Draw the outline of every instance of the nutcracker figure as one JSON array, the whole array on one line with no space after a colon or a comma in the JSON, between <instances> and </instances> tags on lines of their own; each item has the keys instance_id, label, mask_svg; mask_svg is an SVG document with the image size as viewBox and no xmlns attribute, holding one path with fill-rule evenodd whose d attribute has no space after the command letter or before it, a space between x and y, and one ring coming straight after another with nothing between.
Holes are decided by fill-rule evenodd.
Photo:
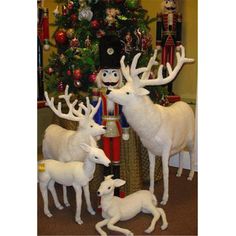
<instances>
[{"instance_id":1,"label":"nutcracker figure","mask_svg":"<svg viewBox=\"0 0 236 236\"><path fill-rule=\"evenodd\" d=\"M157 16L156 33L156 43L157 49L162 49L162 57L161 61L164 66L168 61L173 68L173 64L174 66L175 51L181 43L181 35L182 21L182 17L180 13L177 13L177 1L175 0L163 0L162 3L162 13ZM173 95L172 87L173 87L172 81L168 86L168 91L169 95ZM165 67L163 71L163 76L166 77L167 71Z\"/></svg>"},{"instance_id":2,"label":"nutcracker figure","mask_svg":"<svg viewBox=\"0 0 236 236\"><path fill-rule=\"evenodd\" d=\"M122 81L122 74L120 68L121 51L122 49L120 40L115 36L105 36L100 39L99 48L100 66L100 70L97 76L96 80L98 88L93 91L93 100L95 105L97 100L99 96L102 98L102 102L98 111L95 117L95 121L100 124L106 126L106 132L102 138L103 148L105 153L112 163L112 166L104 169L104 175L106 176L112 174L114 175L114 178L120 178L120 155L121 135L124 141L129 139L129 127L127 122L122 112L122 107L119 105L111 101L107 98L108 88L117 88L121 87ZM115 195L119 197L119 189L115 189Z\"/></svg>"},{"instance_id":3,"label":"nutcracker figure","mask_svg":"<svg viewBox=\"0 0 236 236\"><path fill-rule=\"evenodd\" d=\"M38 32L37 37L37 57L38 77L37 75L38 83L38 94L37 96L38 100L42 100L44 99L44 95L43 76L43 52L42 48L45 50L49 50L50 46L49 45L49 26L48 13L48 9L43 8L43 1L38 0L37 2L38 6L38 21L37 28Z\"/></svg>"}]
</instances>

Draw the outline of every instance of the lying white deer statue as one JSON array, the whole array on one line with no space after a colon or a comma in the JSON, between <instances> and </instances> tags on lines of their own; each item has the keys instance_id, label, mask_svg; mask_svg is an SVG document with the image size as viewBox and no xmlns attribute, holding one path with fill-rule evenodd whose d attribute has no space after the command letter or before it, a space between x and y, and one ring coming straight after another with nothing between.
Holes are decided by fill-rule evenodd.
<instances>
[{"instance_id":1,"label":"lying white deer statue","mask_svg":"<svg viewBox=\"0 0 236 236\"><path fill-rule=\"evenodd\" d=\"M101 202L103 221L97 223L95 227L99 234L103 236L108 235L100 228L107 225L108 229L113 231L117 231L130 236L134 234L127 229L121 228L114 225L119 221L123 221L128 220L132 218L141 212L150 213L154 216L150 226L144 231L147 233L151 233L155 229L155 225L158 220L161 216L163 223L160 229L165 230L168 226L168 224L164 210L161 208L157 208L157 201L155 196L150 191L146 190L141 190L131 194L124 198L121 198L114 196L114 188L119 187L125 184L125 181L120 179L112 179L112 175L105 177L105 180L101 183L99 188L96 194L101 197Z\"/></svg>"},{"instance_id":2,"label":"lying white deer statue","mask_svg":"<svg viewBox=\"0 0 236 236\"><path fill-rule=\"evenodd\" d=\"M58 199L54 185L56 182L65 186L73 186L75 190L76 194L76 210L75 221L79 224L83 223L80 216L81 212L82 196L81 198L82 187L84 191L87 208L90 214L94 215L95 213L91 205L89 187L89 181L93 180L93 175L95 171L96 163L104 165L109 167L110 161L106 156L103 150L95 147L91 147L84 143L79 145L86 153L86 157L84 162L76 161L68 162L66 163L51 159L39 161L39 168L38 177L40 188L42 195L44 203L44 214L51 218L52 215L48 208L48 193L47 189L49 189L52 194L55 205L58 209L63 209L63 208Z\"/></svg>"},{"instance_id":3,"label":"lying white deer statue","mask_svg":"<svg viewBox=\"0 0 236 236\"><path fill-rule=\"evenodd\" d=\"M124 64L124 55L121 60L121 66L122 72L127 81L127 83L121 89L111 89L107 91L108 98L117 103L123 105L123 111L130 126L136 131L140 138L142 143L148 150L150 166L150 189L153 194L154 190L154 179L155 157L157 155L162 157L163 172L164 188L164 192L161 204L166 205L169 196L168 191L168 178L169 174L168 163L170 156L180 152L187 146L189 150L191 159L191 169L188 180L192 180L194 173L195 156L194 147L194 115L192 110L189 105L181 101L177 102L169 107L164 107L153 103L147 95L150 92L142 87L153 85L163 85L172 81L185 63L189 63L195 61L192 59L185 58L185 50L183 46L180 46L181 54L178 52L176 53L177 59L177 64L173 71L170 65L167 62L167 67L169 75L164 79L162 75L163 65L160 65L158 72L158 77L155 79L149 79L152 66L158 64L156 61L157 50L155 50L154 56L150 60L147 67L136 69L137 62L141 54L140 53L135 56L132 62L131 69ZM177 176L181 176L182 172L182 161L180 161L180 166L177 173ZM141 80L138 75L143 72Z\"/></svg>"},{"instance_id":4,"label":"lying white deer statue","mask_svg":"<svg viewBox=\"0 0 236 236\"><path fill-rule=\"evenodd\" d=\"M101 102L101 98L95 108L90 103L88 98L86 98L87 102L87 108L81 103L79 104L79 108L75 110L75 105L79 102L76 99L72 104L70 101L72 94L68 94L69 85L67 85L65 90L65 94L58 97L65 99L67 105L69 109L67 114L62 113L61 108L61 102L58 103L57 109L54 104L54 96L50 100L46 91L45 92L45 97L48 105L57 116L68 120L80 122L76 131L70 130L65 129L55 124L50 125L45 131L42 147L44 159L53 159L58 160L63 162L76 161L83 161L86 155L86 153L79 144L85 143L91 146L97 146L95 138L105 133L105 127L94 122L93 118L97 111ZM63 196L65 205L68 206L70 205L67 198L66 187L63 187ZM85 113L83 116L82 109L84 109Z\"/></svg>"}]
</instances>

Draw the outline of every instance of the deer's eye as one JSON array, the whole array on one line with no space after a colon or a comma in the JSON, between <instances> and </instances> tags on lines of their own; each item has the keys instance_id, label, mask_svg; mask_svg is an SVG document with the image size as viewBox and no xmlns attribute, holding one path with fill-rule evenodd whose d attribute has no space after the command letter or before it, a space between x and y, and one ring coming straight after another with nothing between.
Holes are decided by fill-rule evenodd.
<instances>
[{"instance_id":1,"label":"deer's eye","mask_svg":"<svg viewBox=\"0 0 236 236\"><path fill-rule=\"evenodd\" d=\"M108 187L108 190L112 189L110 188L112 187Z\"/></svg>"},{"instance_id":2,"label":"deer's eye","mask_svg":"<svg viewBox=\"0 0 236 236\"><path fill-rule=\"evenodd\" d=\"M92 128L93 128L93 125L89 126Z\"/></svg>"},{"instance_id":3,"label":"deer's eye","mask_svg":"<svg viewBox=\"0 0 236 236\"><path fill-rule=\"evenodd\" d=\"M127 92L125 93L128 95L131 93Z\"/></svg>"},{"instance_id":4,"label":"deer's eye","mask_svg":"<svg viewBox=\"0 0 236 236\"><path fill-rule=\"evenodd\" d=\"M93 158L98 159L98 157L96 156Z\"/></svg>"}]
</instances>

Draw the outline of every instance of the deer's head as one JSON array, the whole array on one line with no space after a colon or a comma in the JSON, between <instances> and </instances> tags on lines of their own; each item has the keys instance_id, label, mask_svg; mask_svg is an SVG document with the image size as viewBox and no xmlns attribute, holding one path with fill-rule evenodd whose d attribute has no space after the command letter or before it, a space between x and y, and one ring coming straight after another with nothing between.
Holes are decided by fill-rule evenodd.
<instances>
[{"instance_id":1,"label":"deer's head","mask_svg":"<svg viewBox=\"0 0 236 236\"><path fill-rule=\"evenodd\" d=\"M91 159L89 160L97 164L101 164L108 167L111 162L105 154L103 150L95 147L90 146L84 143L81 143L80 146L84 151L88 153L87 158Z\"/></svg>"},{"instance_id":2,"label":"deer's head","mask_svg":"<svg viewBox=\"0 0 236 236\"><path fill-rule=\"evenodd\" d=\"M164 85L172 81L176 76L182 67L184 63L189 63L194 61L193 59L185 58L185 50L183 46L180 46L180 53L178 52L176 53L177 59L177 63L173 71L169 63L166 64L167 69L169 75L165 78L163 78L163 65L160 65L158 71L158 77L154 79L149 79L151 71L152 65L158 65L158 62L156 61L157 51L156 49L153 56L150 59L147 67L140 68L136 68L138 60L141 55L139 52L134 58L132 62L131 67L125 66L124 62L125 56L122 57L120 62L121 64L121 69L124 76L127 82L122 88L118 89L107 89L107 95L109 99L123 106L128 105L133 102L138 100L139 98L149 94L149 91L144 88L146 86L160 85ZM143 77L139 78L139 76L141 73Z\"/></svg>"},{"instance_id":3,"label":"deer's head","mask_svg":"<svg viewBox=\"0 0 236 236\"><path fill-rule=\"evenodd\" d=\"M103 182L101 183L99 188L97 192L97 195L100 196L107 195L115 193L114 192L115 187L120 187L122 186L127 182L121 179L112 179L113 175L108 175L110 176L106 176Z\"/></svg>"},{"instance_id":4,"label":"deer's head","mask_svg":"<svg viewBox=\"0 0 236 236\"><path fill-rule=\"evenodd\" d=\"M86 106L82 103L79 104L78 109L74 108L78 102L77 98L72 104L70 101L70 97L71 99L72 94L68 94L68 91L69 87L67 84L64 95L60 95L59 98L64 99L69 109L68 114L62 113L61 106L61 102L59 102L57 108L55 107L54 102L54 97L50 98L49 100L48 94L45 90L45 97L48 105L56 115L60 117L68 120L75 121L79 122L79 129L85 131L89 134L94 137L99 136L105 133L106 131L105 132L106 127L97 124L93 119L94 116L98 110L99 107L101 102L100 98L95 108L91 105L88 97L86 97ZM84 110L84 115L82 111L82 110Z\"/></svg>"}]
</instances>

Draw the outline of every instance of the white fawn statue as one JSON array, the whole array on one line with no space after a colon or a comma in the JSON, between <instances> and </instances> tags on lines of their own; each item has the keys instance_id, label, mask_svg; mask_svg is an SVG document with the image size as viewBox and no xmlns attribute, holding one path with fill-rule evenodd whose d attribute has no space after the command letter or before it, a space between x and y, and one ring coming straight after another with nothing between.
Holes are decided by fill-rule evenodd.
<instances>
[{"instance_id":1,"label":"white fawn statue","mask_svg":"<svg viewBox=\"0 0 236 236\"><path fill-rule=\"evenodd\" d=\"M179 101L168 107L164 107L153 103L147 95L150 92L144 88L145 86L162 85L169 83L174 79L182 67L184 63L189 63L194 61L193 59L185 58L185 50L183 46L180 46L180 52L176 53L177 59L177 63L173 71L169 63L167 63L167 67L169 75L165 78L163 78L163 65L160 65L158 72L158 77L155 79L149 79L152 66L158 64L156 60L157 50L150 59L147 67L136 69L137 63L140 56L140 53L135 56L130 67L124 65L124 55L121 59L121 66L122 72L127 82L121 89L111 89L107 91L108 98L113 101L123 106L123 111L129 124L138 134L142 143L148 150L150 166L150 189L153 194L154 190L154 178L155 156L162 156L164 191L161 204L165 205L167 203L169 196L169 179L168 181L169 173L168 163L170 156L180 152L180 165L176 176L181 176L183 167L181 151L182 152L185 147L187 147L190 153L191 161L191 169L187 180L192 180L194 173L195 158L194 141L194 115L190 106L186 102ZM143 73L141 79L138 75Z\"/></svg>"},{"instance_id":2,"label":"white fawn statue","mask_svg":"<svg viewBox=\"0 0 236 236\"><path fill-rule=\"evenodd\" d=\"M95 213L91 205L90 198L90 194L88 186L89 182L93 179L93 175L95 171L96 163L104 165L109 167L110 161L106 156L102 149L97 148L89 146L83 142L80 146L86 153L86 156L84 162L78 161L73 161L65 163L55 160L50 159L39 161L39 165L38 180L44 203L44 214L51 218L52 215L48 208L48 188L52 194L55 205L58 209L63 209L63 208L58 199L54 185L56 182L65 186L71 186L75 189L76 195L76 211L75 220L78 224L82 224L81 216L82 192L82 187L84 191L87 208L90 214L94 215Z\"/></svg>"},{"instance_id":3,"label":"white fawn statue","mask_svg":"<svg viewBox=\"0 0 236 236\"><path fill-rule=\"evenodd\" d=\"M54 124L50 125L45 131L42 148L44 159L53 159L58 160L63 162L78 161L84 161L86 154L86 152L81 148L80 144L85 143L91 146L97 146L95 138L105 133L105 127L94 122L93 118L97 111L102 100L99 100L98 104L94 108L90 103L88 98L86 98L86 106L80 103L77 110L75 107L78 102L77 98L72 104L70 101L72 94L68 94L69 87L67 84L64 95L61 95L58 97L65 100L69 110L67 114L62 113L61 108L61 102L58 103L57 109L54 104L54 96L50 100L46 91L45 92L45 97L48 105L51 109L58 117L66 119L72 121L76 121L80 123L76 131L72 130L68 130L63 128L58 125ZM63 196L65 205L68 206L70 205L67 198L66 187L63 186ZM82 108L85 112L85 114L82 114Z\"/></svg>"},{"instance_id":4,"label":"white fawn statue","mask_svg":"<svg viewBox=\"0 0 236 236\"><path fill-rule=\"evenodd\" d=\"M141 190L131 194L124 198L121 198L114 196L114 188L119 187L125 184L125 181L120 179L112 179L112 175L105 177L105 180L101 183L99 188L96 194L101 197L102 216L103 216L104 220L97 223L95 227L99 234L103 236L108 235L102 229L103 226L107 225L108 229L122 233L130 236L134 234L127 229L121 228L114 225L119 221L123 221L128 220L136 216L140 212L152 214L153 215L153 219L149 227L144 231L147 233L151 233L155 228L156 223L161 216L163 223L160 229L164 230L168 227L168 223L166 217L166 215L163 209L157 207L157 202L156 198L154 194L147 190Z\"/></svg>"}]
</instances>

